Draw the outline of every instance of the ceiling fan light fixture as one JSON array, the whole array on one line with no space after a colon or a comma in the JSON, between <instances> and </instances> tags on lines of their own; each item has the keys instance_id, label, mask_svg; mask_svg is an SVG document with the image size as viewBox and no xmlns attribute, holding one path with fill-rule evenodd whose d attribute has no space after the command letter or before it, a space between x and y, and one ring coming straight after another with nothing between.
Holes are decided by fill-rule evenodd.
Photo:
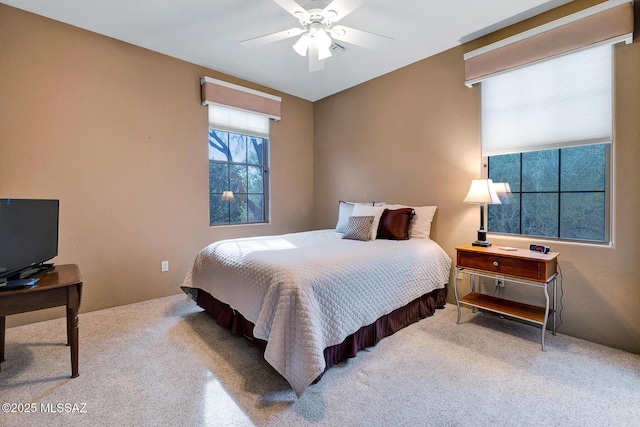
<instances>
[{"instance_id":1,"label":"ceiling fan light fixture","mask_svg":"<svg viewBox=\"0 0 640 427\"><path fill-rule=\"evenodd\" d=\"M296 52L297 53L302 56L306 56L310 41L310 37L306 34L303 34L300 38L293 46L293 48Z\"/></svg>"},{"instance_id":2,"label":"ceiling fan light fixture","mask_svg":"<svg viewBox=\"0 0 640 427\"><path fill-rule=\"evenodd\" d=\"M315 44L318 49L324 49L328 50L328 49L332 42L331 38L324 29L319 29L313 33L313 40Z\"/></svg>"}]
</instances>

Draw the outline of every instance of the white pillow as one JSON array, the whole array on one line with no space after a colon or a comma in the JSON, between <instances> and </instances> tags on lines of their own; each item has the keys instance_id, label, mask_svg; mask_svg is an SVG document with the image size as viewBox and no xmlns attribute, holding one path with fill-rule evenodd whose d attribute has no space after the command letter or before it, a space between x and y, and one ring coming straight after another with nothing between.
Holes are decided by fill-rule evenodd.
<instances>
[{"instance_id":1,"label":"white pillow","mask_svg":"<svg viewBox=\"0 0 640 427\"><path fill-rule=\"evenodd\" d=\"M417 207L395 204L397 205L384 205L384 207L391 210L409 207L414 209L415 213L410 232L410 238L430 238L430 233L431 223L437 209L437 206L427 206Z\"/></svg>"},{"instance_id":2,"label":"white pillow","mask_svg":"<svg viewBox=\"0 0 640 427\"><path fill-rule=\"evenodd\" d=\"M386 209L385 206L358 205L357 205L355 205L351 216L373 216L374 218L370 230L370 239L375 240L377 236L377 231L380 219L383 212Z\"/></svg>"},{"instance_id":3,"label":"white pillow","mask_svg":"<svg viewBox=\"0 0 640 427\"><path fill-rule=\"evenodd\" d=\"M375 202L361 203L341 201L339 203L339 214L338 221L335 228L336 232L344 233L346 229L350 216L352 216L353 209L355 205L376 206L380 206L384 205L384 202Z\"/></svg>"},{"instance_id":4,"label":"white pillow","mask_svg":"<svg viewBox=\"0 0 640 427\"><path fill-rule=\"evenodd\" d=\"M348 222L349 218L352 214L355 203L340 201L339 204L339 214L338 221L336 225L336 232L344 233L346 229Z\"/></svg>"}]
</instances>

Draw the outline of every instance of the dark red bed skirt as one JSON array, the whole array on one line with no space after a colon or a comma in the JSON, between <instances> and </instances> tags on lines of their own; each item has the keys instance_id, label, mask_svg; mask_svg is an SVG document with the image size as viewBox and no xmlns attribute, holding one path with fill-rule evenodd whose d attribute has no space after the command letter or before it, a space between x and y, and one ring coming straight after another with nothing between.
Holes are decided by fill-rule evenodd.
<instances>
[{"instance_id":1,"label":"dark red bed skirt","mask_svg":"<svg viewBox=\"0 0 640 427\"><path fill-rule=\"evenodd\" d=\"M397 309L388 314L381 317L371 324L361 328L356 332L348 336L342 343L328 347L324 351L326 366L325 371L334 364L346 359L356 356L357 351L365 347L375 346L380 340L415 322L434 314L436 309L444 308L446 302L447 290L446 286L441 289L437 289L414 300L403 307ZM192 296L196 303L215 319L217 324L230 330L233 334L245 336L262 349L266 346L266 341L258 339L253 336L254 324L246 319L238 312L232 309L229 305L218 300L202 289L182 287L183 292Z\"/></svg>"}]
</instances>

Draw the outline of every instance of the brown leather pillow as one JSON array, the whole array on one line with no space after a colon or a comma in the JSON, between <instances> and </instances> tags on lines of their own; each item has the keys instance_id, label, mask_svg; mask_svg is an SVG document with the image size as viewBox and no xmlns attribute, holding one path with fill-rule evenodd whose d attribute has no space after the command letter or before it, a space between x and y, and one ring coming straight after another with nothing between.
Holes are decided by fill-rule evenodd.
<instances>
[{"instance_id":1,"label":"brown leather pillow","mask_svg":"<svg viewBox=\"0 0 640 427\"><path fill-rule=\"evenodd\" d=\"M414 212L413 208L403 208L393 210L385 209L381 217L378 228L377 238L381 239L400 240L405 240L409 239L409 233Z\"/></svg>"}]
</instances>

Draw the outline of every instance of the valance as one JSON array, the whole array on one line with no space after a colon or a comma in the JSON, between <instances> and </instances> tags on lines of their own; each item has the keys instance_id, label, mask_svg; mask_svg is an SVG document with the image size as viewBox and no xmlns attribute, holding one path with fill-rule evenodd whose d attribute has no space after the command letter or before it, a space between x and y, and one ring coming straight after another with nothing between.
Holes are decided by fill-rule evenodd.
<instances>
[{"instance_id":1,"label":"valance","mask_svg":"<svg viewBox=\"0 0 640 427\"><path fill-rule=\"evenodd\" d=\"M630 44L633 38L634 14L632 0L610 0L589 8L465 54L465 84L469 87L495 74L511 69L609 40L616 42L623 41Z\"/></svg>"},{"instance_id":2,"label":"valance","mask_svg":"<svg viewBox=\"0 0 640 427\"><path fill-rule=\"evenodd\" d=\"M277 121L281 120L281 97L208 77L201 77L201 89L202 105L217 105L255 113L263 115Z\"/></svg>"}]
</instances>

